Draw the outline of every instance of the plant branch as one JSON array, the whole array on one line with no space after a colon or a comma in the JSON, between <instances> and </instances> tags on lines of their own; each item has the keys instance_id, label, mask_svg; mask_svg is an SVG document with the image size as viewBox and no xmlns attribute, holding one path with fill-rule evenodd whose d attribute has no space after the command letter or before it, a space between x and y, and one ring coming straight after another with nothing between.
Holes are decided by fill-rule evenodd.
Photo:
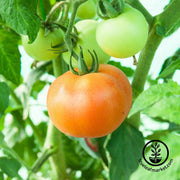
<instances>
[{"instance_id":1,"label":"plant branch","mask_svg":"<svg viewBox=\"0 0 180 180\"><path fill-rule=\"evenodd\" d=\"M137 93L141 93L143 91L144 87L147 77L149 70L151 66L154 55L157 49L163 38L163 36L161 36L156 33L156 29L157 21L164 26L167 31L169 31L180 19L180 12L178 8L179 6L180 8L180 1L178 0L174 0L164 12L157 16L156 17L157 20L154 23L154 24L150 30L150 31L147 43L146 44L140 55L137 67L132 84L132 86Z\"/></svg>"},{"instance_id":2,"label":"plant branch","mask_svg":"<svg viewBox=\"0 0 180 180\"><path fill-rule=\"evenodd\" d=\"M73 28L76 15L78 7L83 3L87 1L88 0L74 0L73 3L72 12L69 24L68 23L68 27L65 35L65 42L67 46L68 51L71 52L72 52L73 47L72 42L70 38L70 34L71 34ZM76 59L78 58L76 54L74 53L73 52L73 57L74 55Z\"/></svg>"},{"instance_id":3,"label":"plant branch","mask_svg":"<svg viewBox=\"0 0 180 180\"><path fill-rule=\"evenodd\" d=\"M157 19L157 23L160 23L164 28L165 26L166 32L167 34L171 29L172 28L176 25L176 23L180 21L180 11L179 9L180 5L180 1L178 0L173 0L169 6L167 7L168 8L156 17Z\"/></svg>"},{"instance_id":4,"label":"plant branch","mask_svg":"<svg viewBox=\"0 0 180 180\"><path fill-rule=\"evenodd\" d=\"M44 140L40 133L39 132L38 128L36 127L30 118L29 116L25 121L30 125L33 131L34 135L37 140L39 145L40 145L40 149L42 149L44 141Z\"/></svg>"},{"instance_id":5,"label":"plant branch","mask_svg":"<svg viewBox=\"0 0 180 180\"><path fill-rule=\"evenodd\" d=\"M45 150L42 154L37 160L34 164L31 170L31 172L35 173L38 172L41 167L47 159L57 151L57 149L52 147L50 147L46 149Z\"/></svg>"},{"instance_id":6,"label":"plant branch","mask_svg":"<svg viewBox=\"0 0 180 180\"><path fill-rule=\"evenodd\" d=\"M48 127L47 134L44 146L45 149L49 147L53 147L53 148L57 149L56 153L55 153L49 158L52 170L52 176L51 178L55 180L63 180L67 178L66 169L66 164L64 152L63 148L62 135L60 131L53 125L51 121L49 121ZM63 65L63 62L61 54L60 56L53 60L53 68L55 76L57 77L64 73L66 70L67 72L67 66Z\"/></svg>"},{"instance_id":7,"label":"plant branch","mask_svg":"<svg viewBox=\"0 0 180 180\"><path fill-rule=\"evenodd\" d=\"M1 145L0 144L0 148L2 148L6 151L15 159L28 170L30 170L31 169L28 164L27 165L25 161L24 163L24 160L11 148L10 148L5 144Z\"/></svg>"},{"instance_id":8,"label":"plant branch","mask_svg":"<svg viewBox=\"0 0 180 180\"><path fill-rule=\"evenodd\" d=\"M62 9L60 8L66 4L67 6L68 2L64 1L59 1L61 2L57 2L51 9L49 13L46 17L46 21L45 19L46 22L50 21L50 20L52 16L55 12L57 9Z\"/></svg>"},{"instance_id":9,"label":"plant branch","mask_svg":"<svg viewBox=\"0 0 180 180\"><path fill-rule=\"evenodd\" d=\"M152 63L153 58L157 49L163 38L163 37L156 34L156 30L155 27L153 27L150 32L149 35L148 40L144 48L141 53L139 58L137 67L135 72L134 77L132 84L132 88L133 88L135 95L134 93L135 98L140 93L143 91L144 87L149 71L150 68Z\"/></svg>"},{"instance_id":10,"label":"plant branch","mask_svg":"<svg viewBox=\"0 0 180 180\"><path fill-rule=\"evenodd\" d=\"M63 152L62 136L60 131L56 129L56 127L51 123L53 122L49 121L47 134L45 142L45 149L49 147L52 147L56 149L57 151L49 158L51 166L52 172L51 178L55 180L62 180L66 179L67 175L66 174L66 165L64 151Z\"/></svg>"},{"instance_id":11,"label":"plant branch","mask_svg":"<svg viewBox=\"0 0 180 180\"><path fill-rule=\"evenodd\" d=\"M146 44L144 48L141 52L138 62L138 63L134 76L132 83L132 84L134 99L144 90L144 86L150 69L155 53L157 49L164 37L157 34L156 31L156 25L160 23L164 26L167 32L179 21L180 17L180 12L178 8L179 6L180 8L180 1L178 0L174 0L164 12L157 16L150 29L148 39ZM129 121L127 122L133 125L137 128L139 127L140 121L140 114L136 114L126 121Z\"/></svg>"}]
</instances>

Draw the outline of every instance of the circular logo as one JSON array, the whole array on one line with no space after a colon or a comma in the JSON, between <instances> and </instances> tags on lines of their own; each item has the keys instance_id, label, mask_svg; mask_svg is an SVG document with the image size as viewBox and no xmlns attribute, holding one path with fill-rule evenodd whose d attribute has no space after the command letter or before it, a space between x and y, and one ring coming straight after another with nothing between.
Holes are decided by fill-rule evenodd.
<instances>
[{"instance_id":1,"label":"circular logo","mask_svg":"<svg viewBox=\"0 0 180 180\"><path fill-rule=\"evenodd\" d=\"M143 157L146 162L150 165L155 166L159 166L166 162L166 159L167 161L169 155L169 151L167 145L163 142L159 140L152 140L147 143L146 144L143 149Z\"/></svg>"}]
</instances>

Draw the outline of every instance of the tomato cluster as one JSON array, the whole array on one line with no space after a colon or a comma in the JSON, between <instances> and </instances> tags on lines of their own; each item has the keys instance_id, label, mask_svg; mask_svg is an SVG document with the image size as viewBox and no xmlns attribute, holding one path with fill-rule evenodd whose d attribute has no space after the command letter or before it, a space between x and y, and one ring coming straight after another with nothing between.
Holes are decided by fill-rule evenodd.
<instances>
[{"instance_id":1,"label":"tomato cluster","mask_svg":"<svg viewBox=\"0 0 180 180\"><path fill-rule=\"evenodd\" d=\"M86 63L89 67L92 63L92 58L88 51L88 50L92 51L95 50L99 60L99 63L106 63L110 58L110 56L105 53L99 46L96 40L96 31L98 24L98 22L97 21L88 19L89 20L82 20L75 24L75 26L77 30L78 36L78 40L76 45L74 48L75 53L79 54L80 50L79 46L81 46L83 49L84 58L86 62ZM70 58L70 52L66 52L62 54L65 61L66 62L69 64ZM72 63L74 67L77 67L77 60L73 58Z\"/></svg>"},{"instance_id":2,"label":"tomato cluster","mask_svg":"<svg viewBox=\"0 0 180 180\"><path fill-rule=\"evenodd\" d=\"M106 64L110 57L124 58L133 56L143 48L146 42L148 35L148 25L143 15L137 10L126 4L124 11L119 15L113 18L102 20L100 22L90 19L96 15L94 0L90 0L80 6L77 12L77 16L82 19L75 24L74 33L77 37L73 43L73 48L71 52L67 51L62 53L64 61L72 67L78 67L78 62L76 56L72 56L72 52L79 56L81 46L83 53L83 58L88 68L92 64L93 64L91 52L95 51L95 54L98 59L100 64L97 72L90 73L80 76L69 71L58 77L50 86L47 97L47 107L50 118L56 127L61 131L68 135L78 137L99 137L104 136L114 131L121 124L128 114L132 103L132 90L128 79L121 70L111 65ZM54 59L58 54L57 52L62 50L62 46L57 46L64 43L64 37L63 33L60 29L56 29L46 35L45 30L41 28L34 42L31 45L27 36L22 36L22 43L27 53L36 60L42 61ZM90 10L86 8L91 7Z\"/></svg>"}]
</instances>

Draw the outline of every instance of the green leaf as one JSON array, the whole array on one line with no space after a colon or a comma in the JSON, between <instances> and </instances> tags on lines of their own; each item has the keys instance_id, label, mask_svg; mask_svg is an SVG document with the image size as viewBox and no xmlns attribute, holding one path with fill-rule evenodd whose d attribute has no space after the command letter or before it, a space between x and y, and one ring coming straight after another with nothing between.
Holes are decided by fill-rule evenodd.
<instances>
[{"instance_id":1,"label":"green leaf","mask_svg":"<svg viewBox=\"0 0 180 180\"><path fill-rule=\"evenodd\" d=\"M4 177L2 172L0 170L0 180L4 180Z\"/></svg>"},{"instance_id":2,"label":"green leaf","mask_svg":"<svg viewBox=\"0 0 180 180\"><path fill-rule=\"evenodd\" d=\"M94 160L94 159L85 152L82 148L78 141L74 138L71 139L64 135L63 136L63 146L65 154L66 160L67 165L73 170L81 170L83 171L88 169L92 164Z\"/></svg>"},{"instance_id":3,"label":"green leaf","mask_svg":"<svg viewBox=\"0 0 180 180\"><path fill-rule=\"evenodd\" d=\"M31 91L33 86L35 82L39 80L42 75L46 72L46 68L51 62L50 61L43 63L43 64L35 69L32 70L28 75L26 79L23 84L16 89L22 102L23 106L23 119L26 119L28 117L29 111L29 96L31 95Z\"/></svg>"},{"instance_id":4,"label":"green leaf","mask_svg":"<svg viewBox=\"0 0 180 180\"><path fill-rule=\"evenodd\" d=\"M180 69L180 47L174 54L174 55L166 59L164 62L159 75L157 78L157 79L162 78L164 79L171 78L176 70L179 69Z\"/></svg>"},{"instance_id":5,"label":"green leaf","mask_svg":"<svg viewBox=\"0 0 180 180\"><path fill-rule=\"evenodd\" d=\"M122 66L120 62L112 61L112 60L107 63L117 67L118 68L124 72L126 76L131 77L133 76L134 72L134 70L128 67Z\"/></svg>"},{"instance_id":6,"label":"green leaf","mask_svg":"<svg viewBox=\"0 0 180 180\"><path fill-rule=\"evenodd\" d=\"M144 110L142 113L147 115L151 117L159 117L165 120L170 120L168 121L176 123L180 125L180 95L176 95L176 96L165 97L156 103L154 104L150 107Z\"/></svg>"},{"instance_id":7,"label":"green leaf","mask_svg":"<svg viewBox=\"0 0 180 180\"><path fill-rule=\"evenodd\" d=\"M4 147L5 145L6 147L6 144L4 140L4 136L2 132L0 130L0 148Z\"/></svg>"},{"instance_id":8,"label":"green leaf","mask_svg":"<svg viewBox=\"0 0 180 180\"><path fill-rule=\"evenodd\" d=\"M26 138L23 140L15 144L15 146L13 148L18 155L28 164L32 166L37 159L37 155L39 151L39 147L36 146L38 146L37 142L35 145L35 140L34 136L28 137L27 135Z\"/></svg>"},{"instance_id":9,"label":"green leaf","mask_svg":"<svg viewBox=\"0 0 180 180\"><path fill-rule=\"evenodd\" d=\"M39 17L36 14L37 2L39 1L35 0L30 0L26 1L22 0L1 0L0 3L0 14L3 20L5 20L11 27L11 28L19 34L28 35L30 40L30 41L34 41L41 25Z\"/></svg>"},{"instance_id":10,"label":"green leaf","mask_svg":"<svg viewBox=\"0 0 180 180\"><path fill-rule=\"evenodd\" d=\"M0 29L0 74L1 74L7 79L11 81L16 84L18 84L20 80L20 54L18 50L18 46L17 42L18 42L19 38L18 36L11 32L5 31L7 30ZM0 3L1 5L1 0Z\"/></svg>"},{"instance_id":11,"label":"green leaf","mask_svg":"<svg viewBox=\"0 0 180 180\"><path fill-rule=\"evenodd\" d=\"M179 95L180 93L180 84L179 86L176 82L170 81L167 83L166 83L150 86L149 89L146 90L140 94L134 102L132 107L128 116L129 117L138 112L150 107L151 106L159 101L163 98L167 96Z\"/></svg>"},{"instance_id":12,"label":"green leaf","mask_svg":"<svg viewBox=\"0 0 180 180\"><path fill-rule=\"evenodd\" d=\"M130 179L131 180L151 179L154 180L158 179L159 180L176 180L180 179L180 168L179 164L180 160L180 157L176 157L175 159L174 157L172 164L165 170L157 172L154 172L146 170L145 168L140 165L138 169L135 173L133 173ZM148 168L152 168L154 166L149 166L147 165ZM162 167L164 167L163 164ZM145 164L144 162L143 164Z\"/></svg>"},{"instance_id":13,"label":"green leaf","mask_svg":"<svg viewBox=\"0 0 180 180\"><path fill-rule=\"evenodd\" d=\"M178 69L180 69L180 58L178 59L165 69L157 78L157 79L166 77L172 73L173 73Z\"/></svg>"},{"instance_id":14,"label":"green leaf","mask_svg":"<svg viewBox=\"0 0 180 180\"><path fill-rule=\"evenodd\" d=\"M98 158L99 156L96 151L95 153L87 144L85 138L77 138L77 139L82 147L88 154L94 158Z\"/></svg>"},{"instance_id":15,"label":"green leaf","mask_svg":"<svg viewBox=\"0 0 180 180\"><path fill-rule=\"evenodd\" d=\"M22 141L24 139L25 135L25 121L23 121L22 116L22 111L16 110L18 111L15 111L11 112L11 116L12 115L10 120L12 120L8 124L4 130L4 134L6 134L6 141L8 145L8 146L12 147L18 142Z\"/></svg>"},{"instance_id":16,"label":"green leaf","mask_svg":"<svg viewBox=\"0 0 180 180\"><path fill-rule=\"evenodd\" d=\"M46 82L44 81L39 80L37 81L33 84L31 92L31 96L35 99L37 99L39 92L43 89L46 84Z\"/></svg>"},{"instance_id":17,"label":"green leaf","mask_svg":"<svg viewBox=\"0 0 180 180\"><path fill-rule=\"evenodd\" d=\"M8 106L9 102L9 97L10 93L9 88L6 83L2 82L0 82L0 120L1 118L4 113L4 112Z\"/></svg>"},{"instance_id":18,"label":"green leaf","mask_svg":"<svg viewBox=\"0 0 180 180\"><path fill-rule=\"evenodd\" d=\"M0 169L10 177L19 177L18 171L21 167L20 163L18 163L15 159L4 157L0 157Z\"/></svg>"},{"instance_id":19,"label":"green leaf","mask_svg":"<svg viewBox=\"0 0 180 180\"><path fill-rule=\"evenodd\" d=\"M109 151L111 159L110 166L110 179L113 180L121 180L119 179L125 180L129 180L130 175L137 169L139 164L138 160L140 159L142 155L142 151L144 144L144 140L141 132L139 131L135 128L125 123L123 123L118 129L111 134L111 138L108 143L107 146L107 150Z\"/></svg>"}]
</instances>

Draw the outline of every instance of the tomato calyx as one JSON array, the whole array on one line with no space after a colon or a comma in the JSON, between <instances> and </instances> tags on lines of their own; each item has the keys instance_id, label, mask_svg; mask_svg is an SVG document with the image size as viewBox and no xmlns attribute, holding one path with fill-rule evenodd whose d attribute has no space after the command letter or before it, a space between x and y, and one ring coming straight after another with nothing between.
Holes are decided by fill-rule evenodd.
<instances>
[{"instance_id":1,"label":"tomato calyx","mask_svg":"<svg viewBox=\"0 0 180 180\"><path fill-rule=\"evenodd\" d=\"M73 74L80 75L80 76L83 75L90 73L94 73L98 71L99 67L99 64L97 55L95 51L93 49L93 54L89 49L88 51L90 54L92 58L92 64L90 68L88 68L86 63L85 62L83 55L83 50L81 46L80 47L80 52L77 60L78 62L78 71L77 71L73 68L72 61L72 57L74 52L71 52L70 61L70 65L69 63L70 69L70 70Z\"/></svg>"},{"instance_id":2,"label":"tomato calyx","mask_svg":"<svg viewBox=\"0 0 180 180\"><path fill-rule=\"evenodd\" d=\"M97 9L97 13L100 18L105 19L112 18L116 17L123 12L125 8L125 4L124 0L98 0L97 7L98 7Z\"/></svg>"}]
</instances>

